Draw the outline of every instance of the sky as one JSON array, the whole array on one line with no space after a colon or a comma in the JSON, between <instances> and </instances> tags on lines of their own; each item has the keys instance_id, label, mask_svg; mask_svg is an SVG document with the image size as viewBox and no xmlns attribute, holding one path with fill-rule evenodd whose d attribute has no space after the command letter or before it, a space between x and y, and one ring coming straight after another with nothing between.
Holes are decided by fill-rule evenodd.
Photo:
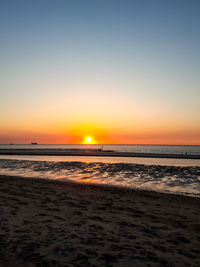
<instances>
[{"instance_id":1,"label":"sky","mask_svg":"<svg viewBox=\"0 0 200 267\"><path fill-rule=\"evenodd\" d=\"M65 144L83 143L86 137L90 136L95 143L114 144L157 144L200 145L200 15L200 0L194 0L53 0L0 0L0 144L15 143L27 144L31 142Z\"/></svg>"}]
</instances>

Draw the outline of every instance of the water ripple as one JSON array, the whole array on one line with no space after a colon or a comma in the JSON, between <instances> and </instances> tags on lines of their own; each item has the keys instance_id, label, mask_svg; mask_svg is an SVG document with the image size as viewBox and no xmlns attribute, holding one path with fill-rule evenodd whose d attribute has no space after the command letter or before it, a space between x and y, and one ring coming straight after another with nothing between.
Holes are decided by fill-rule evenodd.
<instances>
[{"instance_id":1,"label":"water ripple","mask_svg":"<svg viewBox=\"0 0 200 267\"><path fill-rule=\"evenodd\" d=\"M200 195L200 167L188 166L189 167L171 166L149 165L140 164L122 163L80 162L76 161L70 162L36 161L0 159L0 174L15 175L27 177L42 177L52 179L68 179L79 182L90 183L99 183L117 185L145 189L176 193L187 194Z\"/></svg>"}]
</instances>

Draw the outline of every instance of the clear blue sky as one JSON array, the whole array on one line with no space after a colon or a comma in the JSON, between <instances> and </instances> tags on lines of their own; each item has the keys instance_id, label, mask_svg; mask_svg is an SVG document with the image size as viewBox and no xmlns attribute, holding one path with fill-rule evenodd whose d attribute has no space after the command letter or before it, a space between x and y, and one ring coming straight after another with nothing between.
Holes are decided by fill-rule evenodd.
<instances>
[{"instance_id":1,"label":"clear blue sky","mask_svg":"<svg viewBox=\"0 0 200 267\"><path fill-rule=\"evenodd\" d=\"M93 0L89 1L45 0L0 0L0 143L15 142L28 143L27 135L42 142L78 142L78 139L71 138L77 128L84 135L83 127L88 127L95 136L95 128L101 132L98 138L101 142L130 143L177 143L200 144L200 110L199 106L200 88L200 1L196 0L131 0L111 1Z\"/></svg>"}]
</instances>

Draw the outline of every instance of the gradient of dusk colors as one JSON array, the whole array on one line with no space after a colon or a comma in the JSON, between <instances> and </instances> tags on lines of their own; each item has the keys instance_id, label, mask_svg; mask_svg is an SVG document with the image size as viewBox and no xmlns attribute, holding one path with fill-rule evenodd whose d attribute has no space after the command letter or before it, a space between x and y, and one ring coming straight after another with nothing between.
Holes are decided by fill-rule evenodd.
<instances>
[{"instance_id":1,"label":"gradient of dusk colors","mask_svg":"<svg viewBox=\"0 0 200 267\"><path fill-rule=\"evenodd\" d=\"M65 0L0 0L0 143L29 143L34 140L40 143L82 143L86 136L91 136L97 143L132 144L200 144L200 40L200 0L157 0L108 0L104 1L93 0L89 1Z\"/></svg>"}]
</instances>

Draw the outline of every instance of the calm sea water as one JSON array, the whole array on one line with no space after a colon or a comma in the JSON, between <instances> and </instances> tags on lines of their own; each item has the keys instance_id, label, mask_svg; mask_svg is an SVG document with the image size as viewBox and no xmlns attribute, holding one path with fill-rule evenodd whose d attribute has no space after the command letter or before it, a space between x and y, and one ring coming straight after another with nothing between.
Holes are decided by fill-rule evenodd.
<instances>
[{"instance_id":1,"label":"calm sea water","mask_svg":"<svg viewBox=\"0 0 200 267\"><path fill-rule=\"evenodd\" d=\"M92 148L102 148L102 146L104 150L112 150L122 152L129 152L150 153L161 153L180 154L184 154L186 153L194 155L196 154L200 154L200 145L194 146L185 146L179 145L181 146L171 145L86 145ZM0 145L0 149L60 149L79 148L83 148L87 146L85 145L66 145L68 144L62 145L43 145L37 144L39 145Z\"/></svg>"}]
</instances>

